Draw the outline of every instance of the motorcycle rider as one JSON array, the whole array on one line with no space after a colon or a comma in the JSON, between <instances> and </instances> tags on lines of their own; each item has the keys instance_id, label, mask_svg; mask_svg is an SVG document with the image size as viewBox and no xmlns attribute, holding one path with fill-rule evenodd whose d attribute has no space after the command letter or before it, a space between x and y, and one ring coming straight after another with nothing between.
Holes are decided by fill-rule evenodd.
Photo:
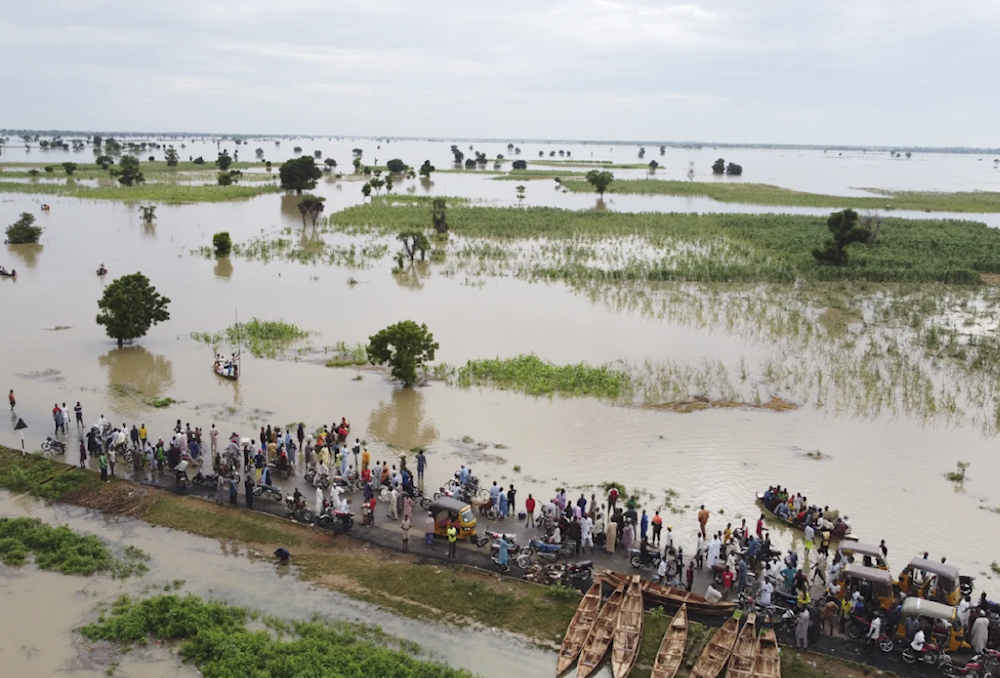
<instances>
[{"instance_id":1,"label":"motorcycle rider","mask_svg":"<svg viewBox=\"0 0 1000 678\"><path fill-rule=\"evenodd\" d=\"M910 648L918 654L923 651L925 644L925 635L922 624L917 630L910 644Z\"/></svg>"}]
</instances>

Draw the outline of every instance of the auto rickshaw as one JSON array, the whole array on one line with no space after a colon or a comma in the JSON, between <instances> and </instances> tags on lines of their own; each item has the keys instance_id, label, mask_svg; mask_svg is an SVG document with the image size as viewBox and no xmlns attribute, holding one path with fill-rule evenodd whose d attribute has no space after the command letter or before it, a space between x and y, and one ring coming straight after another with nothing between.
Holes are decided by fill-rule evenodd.
<instances>
[{"instance_id":1,"label":"auto rickshaw","mask_svg":"<svg viewBox=\"0 0 1000 678\"><path fill-rule=\"evenodd\" d=\"M965 640L965 630L960 621L957 608L949 605L914 597L907 597L902 603L900 621L896 636L903 639L906 635L905 621L907 617L927 617L934 621L934 627L933 634L927 638L939 643L940 647L947 652L953 652L970 646Z\"/></svg>"},{"instance_id":2,"label":"auto rickshaw","mask_svg":"<svg viewBox=\"0 0 1000 678\"><path fill-rule=\"evenodd\" d=\"M454 524L458 529L458 539L474 538L476 534L476 519L472 508L468 503L452 497L443 496L432 501L427 510L433 515L436 535L447 536L447 531L450 525Z\"/></svg>"},{"instance_id":3,"label":"auto rickshaw","mask_svg":"<svg viewBox=\"0 0 1000 678\"><path fill-rule=\"evenodd\" d=\"M894 604L895 598L892 576L888 571L856 564L848 564L844 568L837 582L842 587L836 596L839 602L856 587L866 601L872 602L876 600L880 608L888 609Z\"/></svg>"},{"instance_id":4,"label":"auto rickshaw","mask_svg":"<svg viewBox=\"0 0 1000 678\"><path fill-rule=\"evenodd\" d=\"M867 567L873 567L884 570L888 570L888 564L882 556L880 547L857 542L842 542L838 550L848 558L848 562L852 563L856 563L859 556L862 560L861 564Z\"/></svg>"},{"instance_id":5,"label":"auto rickshaw","mask_svg":"<svg viewBox=\"0 0 1000 678\"><path fill-rule=\"evenodd\" d=\"M963 594L963 580L956 567L943 563L914 557L899 576L899 584L900 590L910 596L917 597L949 605L957 605L960 601ZM971 579L969 579L969 591L971 591Z\"/></svg>"}]
</instances>

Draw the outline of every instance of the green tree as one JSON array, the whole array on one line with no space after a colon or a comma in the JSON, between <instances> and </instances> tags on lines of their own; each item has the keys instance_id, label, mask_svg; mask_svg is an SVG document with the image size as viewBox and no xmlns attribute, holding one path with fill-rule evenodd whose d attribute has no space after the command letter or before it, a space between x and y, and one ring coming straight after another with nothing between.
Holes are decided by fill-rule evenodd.
<instances>
[{"instance_id":1,"label":"green tree","mask_svg":"<svg viewBox=\"0 0 1000 678\"><path fill-rule=\"evenodd\" d=\"M325 197L322 197L311 194L305 194L297 205L303 220L303 225L306 226L306 217L309 216L314 227L319 216L324 210Z\"/></svg>"},{"instance_id":2,"label":"green tree","mask_svg":"<svg viewBox=\"0 0 1000 678\"><path fill-rule=\"evenodd\" d=\"M44 171L47 173L52 173L55 171L55 167L51 165L44 167Z\"/></svg>"},{"instance_id":3,"label":"green tree","mask_svg":"<svg viewBox=\"0 0 1000 678\"><path fill-rule=\"evenodd\" d=\"M121 158L118 168L110 170L111 177L116 177L123 186L133 186L144 182L144 177L140 170L140 164L138 158L132 155L126 155Z\"/></svg>"},{"instance_id":4,"label":"green tree","mask_svg":"<svg viewBox=\"0 0 1000 678\"><path fill-rule=\"evenodd\" d=\"M93 140L93 145L98 148L102 146L102 142L103 140L101 136L99 135L94 135Z\"/></svg>"},{"instance_id":5,"label":"green tree","mask_svg":"<svg viewBox=\"0 0 1000 678\"><path fill-rule=\"evenodd\" d=\"M525 198L525 194L526 188L524 185L519 185L515 187L516 192L516 196L518 200L519 206Z\"/></svg>"},{"instance_id":6,"label":"green tree","mask_svg":"<svg viewBox=\"0 0 1000 678\"><path fill-rule=\"evenodd\" d=\"M410 320L405 320L390 326L369 337L369 343L366 349L369 362L375 365L389 364L391 375L402 382L405 387L409 387L416 383L418 370L428 362L434 360L435 353L439 348L427 326Z\"/></svg>"},{"instance_id":7,"label":"green tree","mask_svg":"<svg viewBox=\"0 0 1000 678\"><path fill-rule=\"evenodd\" d=\"M445 198L434 198L432 205L432 223L434 228L437 233L447 233L448 229L446 218L446 210L447 206Z\"/></svg>"},{"instance_id":8,"label":"green tree","mask_svg":"<svg viewBox=\"0 0 1000 678\"><path fill-rule=\"evenodd\" d=\"M165 160L167 165L171 167L176 167L179 163L179 156L177 152L172 145L166 149L165 154Z\"/></svg>"},{"instance_id":9,"label":"green tree","mask_svg":"<svg viewBox=\"0 0 1000 678\"><path fill-rule=\"evenodd\" d=\"M100 155L96 158L95 163L103 170L107 170L110 165L114 164L114 161L112 157L108 155Z\"/></svg>"},{"instance_id":10,"label":"green tree","mask_svg":"<svg viewBox=\"0 0 1000 678\"><path fill-rule=\"evenodd\" d=\"M322 177L322 172L311 156L303 156L299 158L287 161L280 166L279 173L282 188L286 190L294 190L299 195L305 190L310 190L316 187L318 179Z\"/></svg>"},{"instance_id":11,"label":"green tree","mask_svg":"<svg viewBox=\"0 0 1000 678\"><path fill-rule=\"evenodd\" d=\"M14 244L37 243L43 230L41 227L34 225L35 217L31 214L27 212L22 212L18 220L6 228L7 243Z\"/></svg>"},{"instance_id":12,"label":"green tree","mask_svg":"<svg viewBox=\"0 0 1000 678\"><path fill-rule=\"evenodd\" d=\"M517 160L512 163L512 169L517 170L527 170L527 162L523 160Z\"/></svg>"},{"instance_id":13,"label":"green tree","mask_svg":"<svg viewBox=\"0 0 1000 678\"><path fill-rule=\"evenodd\" d=\"M219 168L220 170L224 171L228 170L234 160L224 151L219 154L215 162L215 163Z\"/></svg>"},{"instance_id":14,"label":"green tree","mask_svg":"<svg viewBox=\"0 0 1000 678\"><path fill-rule=\"evenodd\" d=\"M608 187L614 179L613 173L594 169L589 171L586 175L587 180L595 189L599 193L601 198Z\"/></svg>"},{"instance_id":15,"label":"green tree","mask_svg":"<svg viewBox=\"0 0 1000 678\"><path fill-rule=\"evenodd\" d=\"M719 175L724 174L725 170L725 162L723 158L719 158L713 163L712 168L713 174Z\"/></svg>"},{"instance_id":16,"label":"green tree","mask_svg":"<svg viewBox=\"0 0 1000 678\"><path fill-rule=\"evenodd\" d=\"M822 248L816 248L812 251L814 257L819 263L840 266L848 263L848 255L846 248L850 245L857 242L868 243L872 241L872 230L866 225L859 224L859 215L852 209L848 209L831 214L827 221L828 228L832 237L827 240Z\"/></svg>"},{"instance_id":17,"label":"green tree","mask_svg":"<svg viewBox=\"0 0 1000 678\"><path fill-rule=\"evenodd\" d=\"M193 164L201 165L205 164L205 161L202 156L199 156L193 160Z\"/></svg>"},{"instance_id":18,"label":"green tree","mask_svg":"<svg viewBox=\"0 0 1000 678\"><path fill-rule=\"evenodd\" d=\"M742 175L742 167L736 163L730 162L727 167L726 174L736 176Z\"/></svg>"},{"instance_id":19,"label":"green tree","mask_svg":"<svg viewBox=\"0 0 1000 678\"><path fill-rule=\"evenodd\" d=\"M217 177L218 185L223 186L229 186L233 184L233 179L232 175L228 172L220 172Z\"/></svg>"},{"instance_id":20,"label":"green tree","mask_svg":"<svg viewBox=\"0 0 1000 678\"><path fill-rule=\"evenodd\" d=\"M390 160L385 164L389 172L396 174L400 174L406 170L406 164L400 159L396 158Z\"/></svg>"},{"instance_id":21,"label":"green tree","mask_svg":"<svg viewBox=\"0 0 1000 678\"><path fill-rule=\"evenodd\" d=\"M62 166L67 175L67 176L71 176L78 168L78 164L71 162L63 162Z\"/></svg>"},{"instance_id":22,"label":"green tree","mask_svg":"<svg viewBox=\"0 0 1000 678\"><path fill-rule=\"evenodd\" d=\"M213 235L212 243L215 255L218 258L223 258L228 257L232 249L232 243L230 235L228 232L220 232Z\"/></svg>"},{"instance_id":23,"label":"green tree","mask_svg":"<svg viewBox=\"0 0 1000 678\"><path fill-rule=\"evenodd\" d=\"M426 251L430 248L430 244L424 233L413 230L401 232L397 237L403 244L406 252L411 262L413 261L418 250L420 254L420 260L424 262Z\"/></svg>"},{"instance_id":24,"label":"green tree","mask_svg":"<svg viewBox=\"0 0 1000 678\"><path fill-rule=\"evenodd\" d=\"M169 313L166 309L171 300L159 294L142 273L136 273L118 278L106 288L102 297L97 303L101 311L96 318L97 323L105 326L108 336L116 340L119 347L128 341L144 336L153 325L170 319Z\"/></svg>"},{"instance_id":25,"label":"green tree","mask_svg":"<svg viewBox=\"0 0 1000 678\"><path fill-rule=\"evenodd\" d=\"M326 158L324 161L325 166L327 167L327 171L333 171L337 166L337 161L332 158Z\"/></svg>"},{"instance_id":26,"label":"green tree","mask_svg":"<svg viewBox=\"0 0 1000 678\"><path fill-rule=\"evenodd\" d=\"M425 178L429 178L432 172L434 172L436 169L430 162L429 160L425 160L421 166L419 170L420 175Z\"/></svg>"},{"instance_id":27,"label":"green tree","mask_svg":"<svg viewBox=\"0 0 1000 678\"><path fill-rule=\"evenodd\" d=\"M370 182L366 182L362 187L363 198L369 198L372 192L372 188Z\"/></svg>"},{"instance_id":28,"label":"green tree","mask_svg":"<svg viewBox=\"0 0 1000 678\"><path fill-rule=\"evenodd\" d=\"M156 206L152 205L145 206L140 206L143 221L150 225L155 219L155 214Z\"/></svg>"},{"instance_id":29,"label":"green tree","mask_svg":"<svg viewBox=\"0 0 1000 678\"><path fill-rule=\"evenodd\" d=\"M390 172L385 178L385 186L387 193L390 193L393 188L394 184L393 176Z\"/></svg>"},{"instance_id":30,"label":"green tree","mask_svg":"<svg viewBox=\"0 0 1000 678\"><path fill-rule=\"evenodd\" d=\"M655 159L650 161L648 165L651 172L655 172L658 168L659 164Z\"/></svg>"}]
</instances>

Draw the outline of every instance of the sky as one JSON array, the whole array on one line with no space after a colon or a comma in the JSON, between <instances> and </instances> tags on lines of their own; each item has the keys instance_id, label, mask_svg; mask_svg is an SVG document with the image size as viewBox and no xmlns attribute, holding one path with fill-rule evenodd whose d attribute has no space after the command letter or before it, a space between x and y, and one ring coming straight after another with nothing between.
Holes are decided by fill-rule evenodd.
<instances>
[{"instance_id":1,"label":"sky","mask_svg":"<svg viewBox=\"0 0 1000 678\"><path fill-rule=\"evenodd\" d=\"M1000 2L989 0L885 0L672 2L651 0L439 0L68 0L6 2L0 12L4 64L0 71L0 128L463 138L616 140L879 145L998 146Z\"/></svg>"}]
</instances>

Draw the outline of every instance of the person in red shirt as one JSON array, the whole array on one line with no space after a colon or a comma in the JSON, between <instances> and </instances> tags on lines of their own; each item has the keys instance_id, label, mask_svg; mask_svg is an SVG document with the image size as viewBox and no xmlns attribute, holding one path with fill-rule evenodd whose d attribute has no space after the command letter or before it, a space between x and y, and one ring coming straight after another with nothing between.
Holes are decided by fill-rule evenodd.
<instances>
[{"instance_id":1,"label":"person in red shirt","mask_svg":"<svg viewBox=\"0 0 1000 678\"><path fill-rule=\"evenodd\" d=\"M724 591L723 595L724 599L728 599L729 594L731 590L733 579L733 573L731 569L727 567L725 571L723 572L722 577Z\"/></svg>"},{"instance_id":2,"label":"person in red shirt","mask_svg":"<svg viewBox=\"0 0 1000 678\"><path fill-rule=\"evenodd\" d=\"M652 519L653 532L652 530L652 544L658 546L660 542L660 538L662 529L662 519L658 509Z\"/></svg>"},{"instance_id":3,"label":"person in red shirt","mask_svg":"<svg viewBox=\"0 0 1000 678\"><path fill-rule=\"evenodd\" d=\"M525 503L526 509L527 518L526 527L535 527L534 512L536 506L536 502L530 493Z\"/></svg>"},{"instance_id":4,"label":"person in red shirt","mask_svg":"<svg viewBox=\"0 0 1000 678\"><path fill-rule=\"evenodd\" d=\"M756 525L756 535L758 539L762 539L763 526L764 514L762 513L759 518Z\"/></svg>"},{"instance_id":5,"label":"person in red shirt","mask_svg":"<svg viewBox=\"0 0 1000 678\"><path fill-rule=\"evenodd\" d=\"M608 509L609 515L613 512L616 505L619 494L617 489L614 487L612 487L609 492L608 497Z\"/></svg>"}]
</instances>

